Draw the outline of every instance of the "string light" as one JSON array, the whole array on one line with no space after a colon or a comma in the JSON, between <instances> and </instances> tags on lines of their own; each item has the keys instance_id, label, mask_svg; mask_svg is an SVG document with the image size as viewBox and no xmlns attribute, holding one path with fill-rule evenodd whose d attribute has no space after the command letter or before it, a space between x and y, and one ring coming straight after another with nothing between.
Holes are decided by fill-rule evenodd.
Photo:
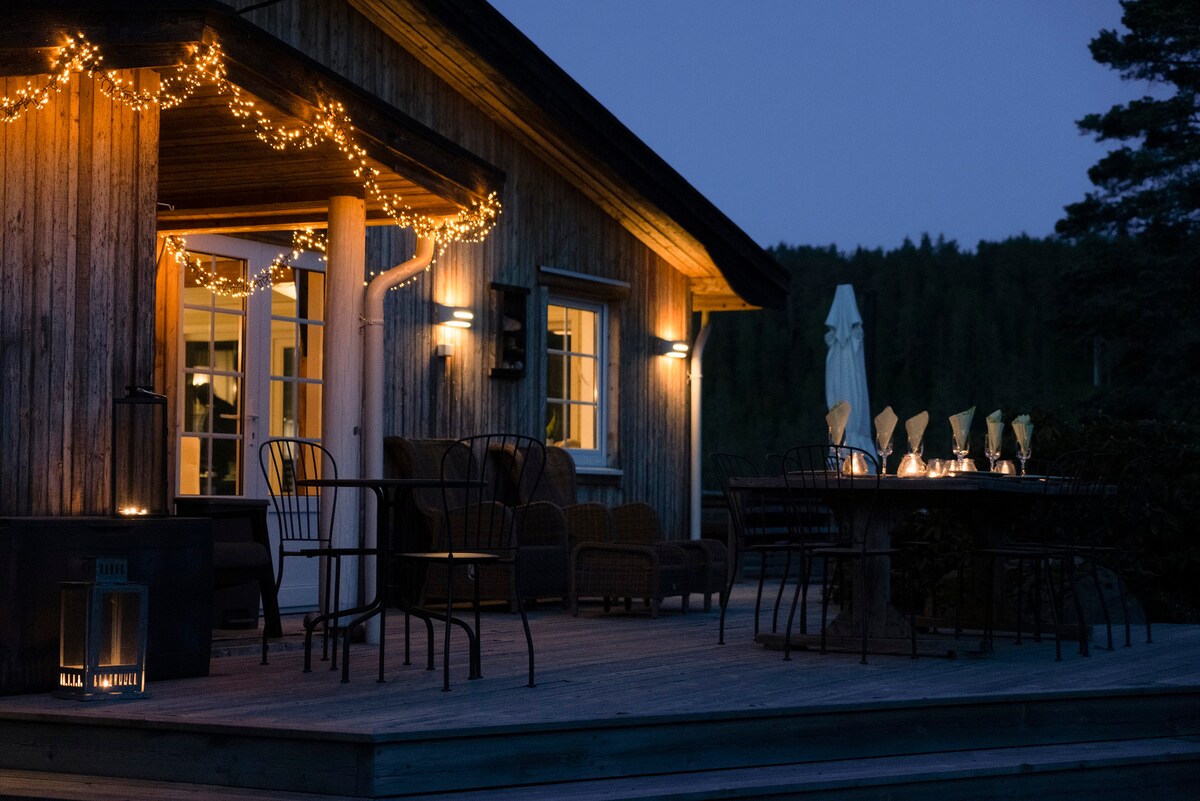
<instances>
[{"instance_id":1,"label":"string light","mask_svg":"<svg viewBox=\"0 0 1200 801\"><path fill-rule=\"evenodd\" d=\"M387 193L379 183L380 170L371 164L366 150L354 140L354 127L341 102L320 103L316 121L289 126L273 121L227 77L223 53L218 42L205 43L192 48L184 62L163 73L157 91L139 91L115 71L100 69L104 57L81 33L67 39L52 64L48 80L36 89L31 80L13 96L0 98L0 119L13 123L30 110L40 109L67 86L73 73L84 72L96 80L102 92L114 101L140 111L156 105L162 109L174 108L193 95L200 86L212 83L226 100L231 113L262 142L277 150L310 149L326 141L334 144L351 165L354 176L362 183L365 192L399 227L412 228L418 236L435 240L440 254L450 242L480 242L492 231L502 206L494 192L450 217L436 217L415 212L399 194Z\"/></svg>"},{"instance_id":2,"label":"string light","mask_svg":"<svg viewBox=\"0 0 1200 801\"><path fill-rule=\"evenodd\" d=\"M207 268L187 251L185 237L178 235L168 235L164 237L164 246L176 263L186 267L197 285L223 296L234 298L244 298L259 290L269 288L276 282L287 277L286 273L306 250L321 253L320 258L324 261L327 248L325 237L309 227L300 231L294 231L292 237L292 251L278 255L268 266L249 279L221 276Z\"/></svg>"}]
</instances>

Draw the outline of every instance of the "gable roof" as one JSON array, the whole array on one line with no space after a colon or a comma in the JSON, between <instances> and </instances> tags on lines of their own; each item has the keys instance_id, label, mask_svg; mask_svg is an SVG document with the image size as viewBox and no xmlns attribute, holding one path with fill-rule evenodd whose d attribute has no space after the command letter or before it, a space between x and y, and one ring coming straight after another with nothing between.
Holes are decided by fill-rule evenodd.
<instances>
[{"instance_id":1,"label":"gable roof","mask_svg":"<svg viewBox=\"0 0 1200 801\"><path fill-rule=\"evenodd\" d=\"M357 9L453 87L489 113L512 134L544 157L553 167L636 236L690 279L695 309L733 309L751 306L781 307L787 292L787 274L775 260L500 14L484 0L348 0Z\"/></svg>"}]
</instances>

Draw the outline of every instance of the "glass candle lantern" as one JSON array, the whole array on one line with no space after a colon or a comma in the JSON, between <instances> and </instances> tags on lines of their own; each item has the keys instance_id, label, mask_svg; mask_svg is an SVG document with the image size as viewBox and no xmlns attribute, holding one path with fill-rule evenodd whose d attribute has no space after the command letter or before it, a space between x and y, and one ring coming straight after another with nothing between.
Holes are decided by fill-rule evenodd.
<instances>
[{"instance_id":1,"label":"glass candle lantern","mask_svg":"<svg viewBox=\"0 0 1200 801\"><path fill-rule=\"evenodd\" d=\"M63 583L61 597L59 686L54 695L77 700L112 700L145 698L145 661L147 636L148 589L144 584L127 583L127 564L125 559L92 559L93 575L92 581Z\"/></svg>"},{"instance_id":2,"label":"glass candle lantern","mask_svg":"<svg viewBox=\"0 0 1200 801\"><path fill-rule=\"evenodd\" d=\"M129 386L126 396L114 399L112 425L111 470L111 511L116 516L164 515L169 513L168 497L167 430L167 404L165 396L154 393L145 387Z\"/></svg>"}]
</instances>

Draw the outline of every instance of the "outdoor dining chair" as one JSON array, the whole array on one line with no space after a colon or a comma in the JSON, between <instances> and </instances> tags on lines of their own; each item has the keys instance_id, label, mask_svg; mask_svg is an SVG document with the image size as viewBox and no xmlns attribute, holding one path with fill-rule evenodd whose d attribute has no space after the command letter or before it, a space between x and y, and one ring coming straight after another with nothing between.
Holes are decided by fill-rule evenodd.
<instances>
[{"instance_id":1,"label":"outdoor dining chair","mask_svg":"<svg viewBox=\"0 0 1200 801\"><path fill-rule=\"evenodd\" d=\"M762 597L769 561L773 555L783 554L785 560L782 577L776 595L772 616L772 632L777 631L779 611L794 559L800 560L800 578L806 594L809 559L814 548L834 545L828 537L806 536L815 533L790 524L786 507L781 498L761 491L742 490L731 492L728 479L736 477L759 478L762 474L753 461L742 455L727 453L710 454L710 460L715 470L730 513L729 565L725 590L722 594L718 642L723 645L727 603L745 554L757 554L759 558L759 572L754 615L754 636L759 634ZM768 474L778 476L783 472L783 457L780 453L767 456ZM808 631L802 614L801 632Z\"/></svg>"},{"instance_id":2,"label":"outdoor dining chair","mask_svg":"<svg viewBox=\"0 0 1200 801\"><path fill-rule=\"evenodd\" d=\"M443 648L443 691L450 691L450 660L452 627L457 626L467 635L469 658L468 678L481 678L481 653L480 574L485 571L501 570L510 572L511 587L521 587L520 530L528 504L508 505L507 485L495 477L491 465L496 451L526 456L531 452L540 452L537 458L522 458L525 471L516 477L519 483L537 486L544 464L544 444L530 437L510 434L491 434L464 438L451 444L442 455L442 479L469 479L474 486L442 489L443 511L440 531L430 551L406 551L399 556L403 561L422 565L428 570L442 570L445 574L445 606L442 610L425 607L410 610L417 614L443 621L445 625ZM454 616L455 573L465 571L472 588L472 620ZM521 618L528 654L528 687L535 686L534 646L521 592L514 592L514 599Z\"/></svg>"},{"instance_id":3,"label":"outdoor dining chair","mask_svg":"<svg viewBox=\"0 0 1200 801\"><path fill-rule=\"evenodd\" d=\"M806 556L822 563L822 596L821 653L827 652L830 589L828 565L832 559L835 567L834 581L844 599L853 599L853 593L847 592L846 563L857 566L853 576L859 597L857 604L852 604L849 619L860 616L854 625L861 633L861 663L865 665L871 621L867 612L872 606L870 594L880 590L868 576L873 561L889 560L900 553L896 548L877 547L872 536L873 510L880 477L877 460L873 454L848 446L831 447L825 443L792 447L783 456L788 521L793 536L804 542L814 535L835 540L834 545L813 548ZM784 659L789 658L792 625L799 601L807 587L807 580L797 584L785 632ZM858 474L844 466L857 462L860 456L867 467L867 474ZM802 575L808 575L810 564L801 565Z\"/></svg>"},{"instance_id":4,"label":"outdoor dining chair","mask_svg":"<svg viewBox=\"0 0 1200 801\"><path fill-rule=\"evenodd\" d=\"M264 442L259 448L259 461L276 517L279 534L275 580L276 593L282 584L285 558L299 556L312 557L317 550L328 550L337 500L337 488L322 489L298 487L296 482L307 479L337 478L337 465L330 452L318 443L296 438L272 438ZM320 610L327 610L338 589L334 577L334 560L326 558L321 583ZM330 629L326 625L323 629L323 659L328 659ZM263 664L266 664L266 642L264 633Z\"/></svg>"}]
</instances>

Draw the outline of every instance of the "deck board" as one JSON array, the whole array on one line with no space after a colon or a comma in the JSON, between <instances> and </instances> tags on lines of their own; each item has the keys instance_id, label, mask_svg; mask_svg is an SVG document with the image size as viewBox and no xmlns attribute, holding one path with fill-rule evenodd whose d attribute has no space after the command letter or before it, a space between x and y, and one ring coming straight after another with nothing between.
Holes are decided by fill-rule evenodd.
<instances>
[{"instance_id":1,"label":"deck board","mask_svg":"<svg viewBox=\"0 0 1200 801\"><path fill-rule=\"evenodd\" d=\"M413 665L403 666L403 616L389 615L386 684L376 684L377 648L353 644L351 683L319 662L305 675L293 633L273 649L269 666L261 666L256 640L216 642L210 677L152 683L148 700L90 705L41 695L0 697L0 767L40 770L41 751L110 737L178 764L187 781L189 749L201 743L221 773L211 781L236 786L277 787L245 776L249 768L228 756L237 743L261 755L286 747L295 772L313 771L308 754L323 753L330 769L313 773L314 791L385 795L415 786L425 792L462 789L461 748L470 743L482 774L494 772L494 782L561 781L566 775L618 776L843 758L861 749L863 758L885 755L892 749L955 750L1140 737L1193 736L1200 727L1200 626L1157 626L1155 644L1095 651L1087 659L1065 646L1063 662L1055 662L1053 641L1016 645L1002 638L988 657L953 659L874 655L862 666L857 655L794 651L791 661L753 642L753 585L738 586L727 618L726 645L717 645L717 611L680 613L678 605L665 607L658 619L585 605L577 618L548 603L530 613L537 651L538 687L526 688L526 652L519 617L495 610L485 615L483 679L466 681L465 640L455 637L451 693L441 693L441 629L436 629L436 671L425 671L424 627L413 627ZM765 745L746 738L749 732L767 732L778 739ZM733 743L727 750L709 748L708 743ZM353 776L345 790L337 776Z\"/></svg>"}]
</instances>

